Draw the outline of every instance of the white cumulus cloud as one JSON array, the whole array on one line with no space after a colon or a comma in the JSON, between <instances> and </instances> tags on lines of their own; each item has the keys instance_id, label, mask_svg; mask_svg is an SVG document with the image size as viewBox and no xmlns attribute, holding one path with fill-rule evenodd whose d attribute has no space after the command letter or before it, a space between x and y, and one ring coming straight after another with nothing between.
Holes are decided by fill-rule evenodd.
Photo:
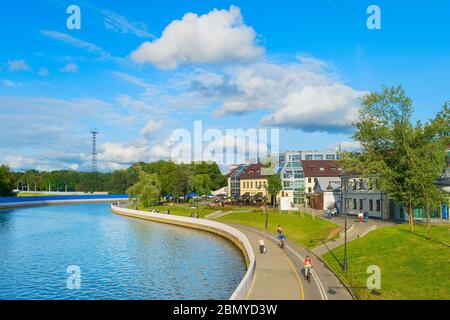
<instances>
[{"instance_id":1,"label":"white cumulus cloud","mask_svg":"<svg viewBox=\"0 0 450 320\"><path fill-rule=\"evenodd\" d=\"M172 69L185 64L208 64L229 61L251 60L263 54L264 50L256 42L256 33L252 27L247 26L244 22L239 8L231 6L229 10L219 10L215 9L204 15L199 15L192 13L185 14L181 20L174 20L164 30L161 37L151 42L145 42L135 51L131 54L131 58L137 63L151 63L162 69Z\"/></svg>"},{"instance_id":2,"label":"white cumulus cloud","mask_svg":"<svg viewBox=\"0 0 450 320\"><path fill-rule=\"evenodd\" d=\"M262 123L266 125L287 127L312 132L317 131L338 132L345 131L350 128L353 122L357 120L360 100L363 93L354 90L350 87L340 84L333 84L322 86L307 86L298 91L291 92L283 101L280 108L262 119Z\"/></svg>"}]
</instances>

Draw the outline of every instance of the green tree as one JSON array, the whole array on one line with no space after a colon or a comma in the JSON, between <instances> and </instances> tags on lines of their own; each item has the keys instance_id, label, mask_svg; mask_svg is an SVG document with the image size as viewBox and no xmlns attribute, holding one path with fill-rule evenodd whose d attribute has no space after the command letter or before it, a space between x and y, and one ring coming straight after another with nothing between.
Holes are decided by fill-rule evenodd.
<instances>
[{"instance_id":1,"label":"green tree","mask_svg":"<svg viewBox=\"0 0 450 320\"><path fill-rule=\"evenodd\" d=\"M136 198L138 207L148 208L155 205L159 202L161 194L161 188L159 180L157 174L151 174L141 171L139 175L138 181L132 186L127 189L127 193L130 198Z\"/></svg>"},{"instance_id":2,"label":"green tree","mask_svg":"<svg viewBox=\"0 0 450 320\"><path fill-rule=\"evenodd\" d=\"M353 135L353 139L361 144L362 151L358 153L344 153L341 162L344 170L360 172L389 195L389 198L409 208L410 226L412 232L414 230L413 207L420 207L429 208L440 201L441 195L434 184L444 168L445 154L445 145L449 142L448 138L449 128L448 106L446 104L436 118L423 124L420 121L412 125L411 118L413 112L412 101L400 86L391 88L383 87L381 91L368 94L362 100L359 119L355 124L356 131ZM427 220L429 224L429 210L427 209ZM431 231L429 227L429 235L431 238Z\"/></svg>"},{"instance_id":3,"label":"green tree","mask_svg":"<svg viewBox=\"0 0 450 320\"><path fill-rule=\"evenodd\" d=\"M0 165L0 196L11 196L15 194L13 192L14 188L14 178L8 166L4 165Z\"/></svg>"},{"instance_id":4,"label":"green tree","mask_svg":"<svg viewBox=\"0 0 450 320\"><path fill-rule=\"evenodd\" d=\"M208 174L198 174L194 176L194 186L195 192L199 195L206 195L211 193L211 190L212 180Z\"/></svg>"},{"instance_id":5,"label":"green tree","mask_svg":"<svg viewBox=\"0 0 450 320\"><path fill-rule=\"evenodd\" d=\"M267 185L266 190L271 197L271 202L276 208L277 204L276 197L282 189L282 186L280 177L277 173L273 175L267 177L268 182Z\"/></svg>"}]
</instances>

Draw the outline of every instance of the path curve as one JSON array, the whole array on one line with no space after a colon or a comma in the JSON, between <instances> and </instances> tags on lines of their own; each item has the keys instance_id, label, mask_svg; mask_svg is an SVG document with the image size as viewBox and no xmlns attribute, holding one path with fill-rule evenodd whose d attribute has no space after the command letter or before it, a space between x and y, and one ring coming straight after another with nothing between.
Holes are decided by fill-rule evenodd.
<instances>
[{"instance_id":1,"label":"path curve","mask_svg":"<svg viewBox=\"0 0 450 320\"><path fill-rule=\"evenodd\" d=\"M234 224L229 224L232 226L240 230L244 233L249 232L256 234L259 239L264 239L266 243L272 243L276 250L283 252L289 259L293 266L300 275L300 281L303 288L305 300L353 300L352 296L348 290L334 273L330 271L324 263L312 253L303 247L291 241L286 241L285 249L283 250L278 247L278 241L275 235L266 232L255 228ZM313 259L314 267L312 274L313 277L311 283L304 280L302 272L303 266L303 260L306 255L310 255ZM255 249L255 254L257 266L258 268L259 259L258 261L259 252ZM254 240L250 238L252 245L254 245Z\"/></svg>"}]
</instances>

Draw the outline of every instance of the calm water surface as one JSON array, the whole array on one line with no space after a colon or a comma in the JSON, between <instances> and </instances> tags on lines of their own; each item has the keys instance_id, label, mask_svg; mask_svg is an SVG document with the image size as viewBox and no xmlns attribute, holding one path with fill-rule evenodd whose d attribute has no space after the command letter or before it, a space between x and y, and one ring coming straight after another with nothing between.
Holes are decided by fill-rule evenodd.
<instances>
[{"instance_id":1,"label":"calm water surface","mask_svg":"<svg viewBox=\"0 0 450 320\"><path fill-rule=\"evenodd\" d=\"M239 250L227 240L209 233L185 228L122 217L111 213L110 204L81 204L71 205L24 208L11 210L0 210L0 299L228 299L246 272L245 262ZM72 290L67 288L67 280L70 275L66 270L71 265L79 267L81 272L81 288Z\"/></svg>"}]
</instances>

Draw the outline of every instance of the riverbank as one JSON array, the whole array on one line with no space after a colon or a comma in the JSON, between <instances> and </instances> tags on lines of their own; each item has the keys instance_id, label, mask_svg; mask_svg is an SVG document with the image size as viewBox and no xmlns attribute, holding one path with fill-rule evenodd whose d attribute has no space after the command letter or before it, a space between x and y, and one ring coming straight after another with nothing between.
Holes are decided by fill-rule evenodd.
<instances>
[{"instance_id":1,"label":"riverbank","mask_svg":"<svg viewBox=\"0 0 450 320\"><path fill-rule=\"evenodd\" d=\"M0 209L6 209L35 206L52 205L74 204L89 203L116 202L123 202L128 201L128 195L101 195L82 195L60 196L40 196L18 197L6 197L0 198Z\"/></svg>"},{"instance_id":2,"label":"riverbank","mask_svg":"<svg viewBox=\"0 0 450 320\"><path fill-rule=\"evenodd\" d=\"M239 300L246 299L254 280L255 271L256 265L254 252L248 238L240 231L230 226L218 222L207 220L174 215L155 213L124 208L113 205L111 205L111 210L116 214L129 217L170 224L192 228L211 232L223 237L233 242L241 251L245 258L247 265L247 272L234 292L231 296L229 300Z\"/></svg>"}]
</instances>

